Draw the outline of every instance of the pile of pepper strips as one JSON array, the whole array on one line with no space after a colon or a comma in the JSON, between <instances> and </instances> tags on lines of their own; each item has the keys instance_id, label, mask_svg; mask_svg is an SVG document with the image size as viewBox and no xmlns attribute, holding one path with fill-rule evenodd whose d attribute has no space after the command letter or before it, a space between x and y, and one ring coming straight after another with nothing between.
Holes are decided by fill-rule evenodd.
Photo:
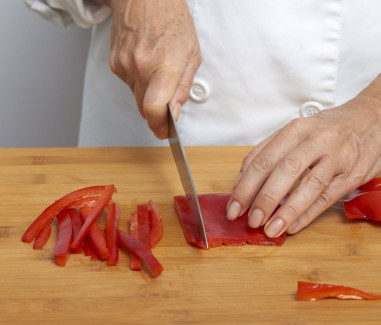
<instances>
[{"instance_id":1,"label":"pile of pepper strips","mask_svg":"<svg viewBox=\"0 0 381 325\"><path fill-rule=\"evenodd\" d=\"M61 266L65 266L69 253L81 253L83 249L85 255L89 255L96 259L107 259L107 265L116 265L118 261L118 246L132 252L131 265L132 270L141 270L141 259L150 267L153 276L157 276L163 271L163 267L153 255L151 250L163 236L163 228L158 208L155 202L151 201L144 205L137 205L137 212L131 214L131 235L118 228L120 213L118 206L112 201L112 197L116 190L114 184L106 186L95 186L79 189L64 196L46 208L36 220L31 224L22 237L23 242L30 243L34 240L33 249L42 249L50 237L52 222L56 216L58 223L58 237L54 252L56 263ZM104 231L98 227L96 220L105 208L107 208L107 227Z\"/></svg>"}]
</instances>

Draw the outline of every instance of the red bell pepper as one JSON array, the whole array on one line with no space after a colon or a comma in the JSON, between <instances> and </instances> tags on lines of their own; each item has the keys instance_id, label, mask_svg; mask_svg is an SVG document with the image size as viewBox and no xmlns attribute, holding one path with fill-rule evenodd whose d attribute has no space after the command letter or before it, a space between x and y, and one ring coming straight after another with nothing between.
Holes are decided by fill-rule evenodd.
<instances>
[{"instance_id":1,"label":"red bell pepper","mask_svg":"<svg viewBox=\"0 0 381 325\"><path fill-rule=\"evenodd\" d=\"M106 227L107 235L107 245L109 252L108 260L107 264L110 266L117 264L119 255L118 246L118 241L117 232L120 216L120 211L119 207L114 204L116 203L111 203L108 207L107 218L107 229Z\"/></svg>"},{"instance_id":2,"label":"red bell pepper","mask_svg":"<svg viewBox=\"0 0 381 325\"><path fill-rule=\"evenodd\" d=\"M50 237L51 233L51 226L50 224L46 226L40 231L35 239L33 246L34 251L35 250L39 250L43 249L43 248L48 241Z\"/></svg>"},{"instance_id":3,"label":"red bell pepper","mask_svg":"<svg viewBox=\"0 0 381 325\"><path fill-rule=\"evenodd\" d=\"M322 284L307 282L303 282L299 281L298 284L296 296L297 300L308 300L312 301L325 298L350 299L359 299L374 300L381 299L381 295L379 294L367 293L357 289L349 287L341 286L326 284Z\"/></svg>"},{"instance_id":4,"label":"red bell pepper","mask_svg":"<svg viewBox=\"0 0 381 325\"><path fill-rule=\"evenodd\" d=\"M141 258L150 268L152 272L153 276L157 276L164 270L162 266L159 262L153 255L148 245L144 245L140 240L134 238L130 235L118 229L118 240L119 246L131 252L133 252Z\"/></svg>"},{"instance_id":5,"label":"red bell pepper","mask_svg":"<svg viewBox=\"0 0 381 325\"><path fill-rule=\"evenodd\" d=\"M93 186L91 187L83 188L72 192L64 196L55 202L45 209L37 219L31 224L22 237L22 241L29 243L33 241L33 240L42 229L48 225L51 224L55 216L74 201L82 197L89 195L95 195L100 194L105 191L105 186Z\"/></svg>"},{"instance_id":6,"label":"red bell pepper","mask_svg":"<svg viewBox=\"0 0 381 325\"><path fill-rule=\"evenodd\" d=\"M77 248L81 246L83 241L85 237L89 231L91 225L95 223L96 220L99 216L109 201L110 201L115 189L114 185L107 185L104 191L99 198L96 204L86 219L81 229L75 238L71 245L72 248Z\"/></svg>"},{"instance_id":7,"label":"red bell pepper","mask_svg":"<svg viewBox=\"0 0 381 325\"><path fill-rule=\"evenodd\" d=\"M139 236L138 221L138 216L136 212L134 212L130 214L130 235L138 240ZM132 252L131 255L131 270L136 271L140 271L141 269L141 260L136 254Z\"/></svg>"},{"instance_id":8,"label":"red bell pepper","mask_svg":"<svg viewBox=\"0 0 381 325\"><path fill-rule=\"evenodd\" d=\"M91 224L88 232L87 237L91 246L92 250L97 256L100 260L104 260L108 258L109 252L106 242L106 236L104 231L100 229L96 222ZM85 224L86 221L89 217L93 209L89 207L80 209L80 213L81 217Z\"/></svg>"},{"instance_id":9,"label":"red bell pepper","mask_svg":"<svg viewBox=\"0 0 381 325\"><path fill-rule=\"evenodd\" d=\"M94 207L96 203L99 198L99 196L88 196L90 197L80 198L72 202L67 208L77 208L90 207Z\"/></svg>"},{"instance_id":10,"label":"red bell pepper","mask_svg":"<svg viewBox=\"0 0 381 325\"><path fill-rule=\"evenodd\" d=\"M346 217L350 219L368 219L377 221L381 221L381 191L374 191L370 192L365 192L361 193L347 201L344 202L344 209Z\"/></svg>"},{"instance_id":11,"label":"red bell pepper","mask_svg":"<svg viewBox=\"0 0 381 325\"><path fill-rule=\"evenodd\" d=\"M62 210L57 216L59 232L58 230L58 239L56 245L54 249L54 254L57 265L61 266L65 266L68 257L70 252L70 245L73 235L73 231L71 219L70 214L70 210Z\"/></svg>"},{"instance_id":12,"label":"red bell pepper","mask_svg":"<svg viewBox=\"0 0 381 325\"><path fill-rule=\"evenodd\" d=\"M163 235L163 230L162 217L161 217L157 203L151 200L147 202L147 206L149 213L150 236L150 242L151 248L155 247L158 242L159 242Z\"/></svg>"},{"instance_id":13,"label":"red bell pepper","mask_svg":"<svg viewBox=\"0 0 381 325\"><path fill-rule=\"evenodd\" d=\"M226 205L231 195L228 193L212 193L198 195L200 205L203 216L206 233L208 241L210 247L216 247L224 245L229 246L245 245L246 243L254 245L264 245L268 246L272 245L281 246L285 242L286 232L277 238L270 238L266 236L262 227L256 229L248 227L248 212L244 213L241 217L231 221L226 218ZM205 246L202 240L190 209L186 195L174 196L175 207L178 214L185 238L189 244L205 249Z\"/></svg>"},{"instance_id":14,"label":"red bell pepper","mask_svg":"<svg viewBox=\"0 0 381 325\"><path fill-rule=\"evenodd\" d=\"M359 187L358 190L362 192L379 191L381 191L381 179L379 176L378 178L374 178L367 183Z\"/></svg>"},{"instance_id":15,"label":"red bell pepper","mask_svg":"<svg viewBox=\"0 0 381 325\"><path fill-rule=\"evenodd\" d=\"M73 231L73 238L77 235L81 228L83 224L83 222L77 209L71 209L72 212L70 216L71 216ZM71 253L76 254L81 254L83 249L83 245L82 245L79 247L71 250Z\"/></svg>"}]
</instances>

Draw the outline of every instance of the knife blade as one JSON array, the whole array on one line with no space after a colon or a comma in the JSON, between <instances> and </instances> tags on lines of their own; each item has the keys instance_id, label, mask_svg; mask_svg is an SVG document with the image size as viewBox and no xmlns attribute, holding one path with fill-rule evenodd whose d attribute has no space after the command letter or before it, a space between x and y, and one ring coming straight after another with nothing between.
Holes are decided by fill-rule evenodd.
<instances>
[{"instance_id":1,"label":"knife blade","mask_svg":"<svg viewBox=\"0 0 381 325\"><path fill-rule=\"evenodd\" d=\"M188 203L197 228L202 240L208 249L208 243L203 219L198 198L189 166L182 143L181 142L180 137L178 133L176 121L174 117L172 109L170 104L168 104L168 118L169 138L168 138L173 157L175 161L177 168Z\"/></svg>"}]
</instances>

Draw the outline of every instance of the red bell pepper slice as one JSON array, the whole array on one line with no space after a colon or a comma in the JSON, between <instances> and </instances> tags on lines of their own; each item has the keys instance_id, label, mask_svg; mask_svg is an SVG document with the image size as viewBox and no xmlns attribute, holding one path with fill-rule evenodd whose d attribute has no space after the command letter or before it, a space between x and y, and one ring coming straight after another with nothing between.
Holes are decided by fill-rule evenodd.
<instances>
[{"instance_id":1,"label":"red bell pepper slice","mask_svg":"<svg viewBox=\"0 0 381 325\"><path fill-rule=\"evenodd\" d=\"M381 191L374 191L368 192L361 193L347 201L344 202L344 210L345 214L348 219L368 219L377 221L381 221Z\"/></svg>"},{"instance_id":2,"label":"red bell pepper slice","mask_svg":"<svg viewBox=\"0 0 381 325\"><path fill-rule=\"evenodd\" d=\"M71 211L73 211L71 215L73 231L73 239L77 235L81 228L83 224L80 214L77 209L71 209ZM81 254L83 249L83 243L80 247L73 249L71 249L71 253L76 254Z\"/></svg>"},{"instance_id":3,"label":"red bell pepper slice","mask_svg":"<svg viewBox=\"0 0 381 325\"><path fill-rule=\"evenodd\" d=\"M116 203L111 203L108 207L107 218L107 229L106 227L107 235L107 245L109 252L108 260L107 264L110 266L117 264L119 255L118 246L118 241L117 232L120 216L120 211L119 207L114 204Z\"/></svg>"},{"instance_id":4,"label":"red bell pepper slice","mask_svg":"<svg viewBox=\"0 0 381 325\"><path fill-rule=\"evenodd\" d=\"M149 218L149 214L148 207L145 205L138 205L137 207L138 223L138 239L145 245L151 248L150 243L150 237Z\"/></svg>"},{"instance_id":5,"label":"red bell pepper slice","mask_svg":"<svg viewBox=\"0 0 381 325\"><path fill-rule=\"evenodd\" d=\"M203 216L208 242L210 247L216 247L224 245L230 246L250 244L257 245L270 245L281 246L285 241L286 233L277 238L271 238L267 237L263 230L263 227L255 229L248 227L248 214L247 212L239 218L234 221L229 221L226 217L226 206L231 194L227 193L214 193L212 194L203 194L198 196L201 209ZM205 249L205 246L199 234L199 232L192 216L186 196L174 196L175 207L181 223L186 240L190 244Z\"/></svg>"},{"instance_id":6,"label":"red bell pepper slice","mask_svg":"<svg viewBox=\"0 0 381 325\"><path fill-rule=\"evenodd\" d=\"M70 215L70 210L62 210L57 216L59 232L58 230L58 239L56 245L54 249L54 254L57 265L61 266L65 266L70 252L70 244L73 236L73 232L72 223Z\"/></svg>"},{"instance_id":7,"label":"red bell pepper slice","mask_svg":"<svg viewBox=\"0 0 381 325\"><path fill-rule=\"evenodd\" d=\"M151 248L155 247L156 245L160 240L163 236L163 230L162 217L161 217L157 203L151 200L147 202L147 206L149 213L150 236L150 242Z\"/></svg>"},{"instance_id":8,"label":"red bell pepper slice","mask_svg":"<svg viewBox=\"0 0 381 325\"><path fill-rule=\"evenodd\" d=\"M153 276L157 276L164 270L162 266L159 262L153 255L148 245L144 245L140 240L134 238L130 235L118 229L118 240L119 246L129 251L134 253L144 261L150 268L152 272Z\"/></svg>"},{"instance_id":9,"label":"red bell pepper slice","mask_svg":"<svg viewBox=\"0 0 381 325\"><path fill-rule=\"evenodd\" d=\"M296 296L297 300L307 300L312 301L320 299L328 298L347 299L357 299L374 300L381 299L381 295L379 294L367 293L363 291L353 288L349 287L326 284L320 284L316 283L306 282L299 281L298 284Z\"/></svg>"},{"instance_id":10,"label":"red bell pepper slice","mask_svg":"<svg viewBox=\"0 0 381 325\"><path fill-rule=\"evenodd\" d=\"M43 248L48 241L50 237L51 233L51 226L50 224L46 226L40 231L35 239L33 246L34 251L35 250L39 250L43 249Z\"/></svg>"},{"instance_id":11,"label":"red bell pepper slice","mask_svg":"<svg viewBox=\"0 0 381 325\"><path fill-rule=\"evenodd\" d=\"M109 251L107 247L106 240L106 236L104 231L100 229L96 222L91 224L88 232L87 237L91 245L92 250L97 256L101 260L107 259L109 255ZM88 207L86 208L81 208L80 213L81 217L85 224L86 221L89 217L93 209Z\"/></svg>"},{"instance_id":12,"label":"red bell pepper slice","mask_svg":"<svg viewBox=\"0 0 381 325\"><path fill-rule=\"evenodd\" d=\"M138 240L139 236L138 221L138 216L136 212L134 212L130 214L130 235ZM136 271L140 271L141 269L141 260L136 254L132 252L131 255L131 270Z\"/></svg>"},{"instance_id":13,"label":"red bell pepper slice","mask_svg":"<svg viewBox=\"0 0 381 325\"><path fill-rule=\"evenodd\" d=\"M91 197L80 198L72 202L67 208L77 208L79 209L85 207L94 207L96 203L99 198L99 196L89 196Z\"/></svg>"},{"instance_id":14,"label":"red bell pepper slice","mask_svg":"<svg viewBox=\"0 0 381 325\"><path fill-rule=\"evenodd\" d=\"M362 192L379 191L381 191L381 179L379 176L378 178L374 178L367 183L359 187L358 190Z\"/></svg>"},{"instance_id":15,"label":"red bell pepper slice","mask_svg":"<svg viewBox=\"0 0 381 325\"><path fill-rule=\"evenodd\" d=\"M99 198L97 202L86 219L81 229L75 238L71 245L72 248L77 248L81 246L83 241L85 237L89 231L91 225L95 223L96 220L99 216L109 201L110 201L115 189L114 185L107 185L104 191Z\"/></svg>"},{"instance_id":16,"label":"red bell pepper slice","mask_svg":"<svg viewBox=\"0 0 381 325\"><path fill-rule=\"evenodd\" d=\"M96 195L101 193L105 191L105 186L93 186L90 187L79 189L68 194L56 201L44 210L41 214L28 228L22 237L22 241L28 243L32 242L33 240L42 229L48 225L51 224L55 216L74 201L84 196L91 195Z\"/></svg>"}]
</instances>

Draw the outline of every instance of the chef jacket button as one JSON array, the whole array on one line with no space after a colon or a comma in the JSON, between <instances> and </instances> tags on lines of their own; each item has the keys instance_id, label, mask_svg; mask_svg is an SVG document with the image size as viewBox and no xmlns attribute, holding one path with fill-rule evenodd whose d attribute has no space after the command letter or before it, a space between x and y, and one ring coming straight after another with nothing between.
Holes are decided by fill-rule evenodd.
<instances>
[{"instance_id":1,"label":"chef jacket button","mask_svg":"<svg viewBox=\"0 0 381 325\"><path fill-rule=\"evenodd\" d=\"M195 79L190 90L190 98L195 102L201 103L207 100L210 92L208 84L203 81L199 79Z\"/></svg>"},{"instance_id":2,"label":"chef jacket button","mask_svg":"<svg viewBox=\"0 0 381 325\"><path fill-rule=\"evenodd\" d=\"M303 117L309 117L318 114L322 109L323 111L323 107L320 103L313 101L308 101L303 104L300 109L300 115Z\"/></svg>"}]
</instances>

